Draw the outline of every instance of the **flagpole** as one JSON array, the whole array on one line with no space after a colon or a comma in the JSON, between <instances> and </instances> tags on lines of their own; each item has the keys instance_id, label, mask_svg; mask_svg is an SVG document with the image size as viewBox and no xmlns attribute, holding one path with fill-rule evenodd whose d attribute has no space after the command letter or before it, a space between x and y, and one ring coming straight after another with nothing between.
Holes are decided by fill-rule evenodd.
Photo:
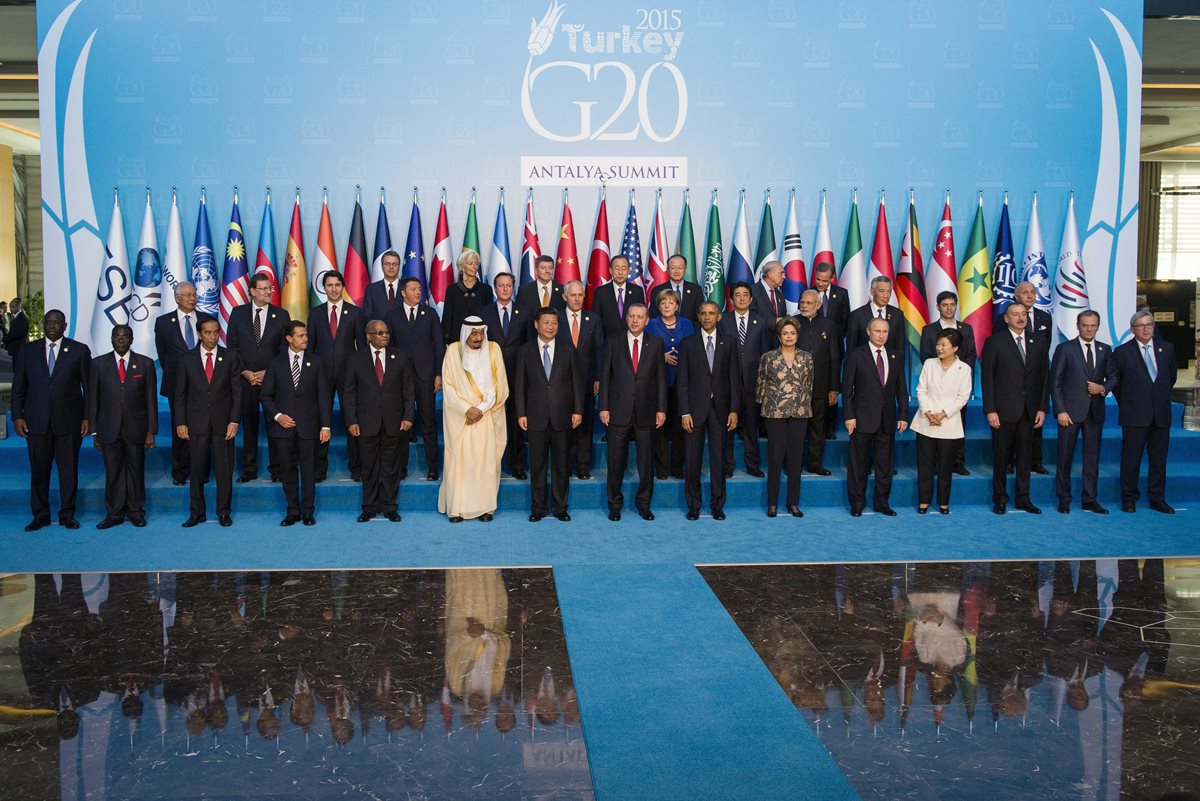
<instances>
[{"instance_id":1,"label":"flagpole","mask_svg":"<svg viewBox=\"0 0 1200 801\"><path fill-rule=\"evenodd\" d=\"M361 185L356 183L356 204L361 204Z\"/></svg>"}]
</instances>

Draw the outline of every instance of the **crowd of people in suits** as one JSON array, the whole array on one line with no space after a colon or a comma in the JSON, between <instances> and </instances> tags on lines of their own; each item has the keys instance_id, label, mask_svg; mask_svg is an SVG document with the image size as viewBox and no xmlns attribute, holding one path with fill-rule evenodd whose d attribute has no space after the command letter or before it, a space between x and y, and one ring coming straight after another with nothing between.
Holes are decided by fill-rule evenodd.
<instances>
[{"instance_id":1,"label":"crowd of people in suits","mask_svg":"<svg viewBox=\"0 0 1200 801\"><path fill-rule=\"evenodd\" d=\"M503 357L503 461L514 479L532 479L530 520L569 519L569 481L591 479L594 418L606 426L608 518L621 519L629 444L637 446L635 510L651 521L655 479L683 478L688 520L700 517L703 453L708 447L709 508L715 520L725 519L725 480L734 473L734 436L742 439L745 472L766 480L768 516L776 517L786 472L785 509L800 518L800 474L831 475L823 460L826 441L837 437L838 406L848 438L847 499L853 517L866 511L868 479L873 472L872 510L889 517L896 436L912 426L917 439L918 513L937 510L949 514L952 475L966 475L964 413L978 375L993 446L993 511L1004 515L1009 504L1007 473L1015 473L1014 508L1039 514L1030 497L1030 473L1043 473L1040 438L1052 400L1058 429L1056 490L1061 513L1071 512L1073 452L1082 433L1082 509L1103 514L1096 482L1107 393L1116 395L1122 432L1121 509L1135 511L1142 455L1149 453L1149 506L1166 514L1165 473L1176 365L1173 347L1155 334L1152 314L1141 309L1130 322L1132 337L1115 349L1096 339L1101 316L1092 310L1079 313L1078 336L1051 350L1053 327L1024 282L984 343L957 316L957 297L950 291L937 296L938 318L922 331L915 404L910 396L904 323L886 276L871 281L869 302L853 310L830 265L818 264L794 314L788 314L780 262L767 264L759 281L730 286L731 312L706 299L678 254L667 261L668 279L649 293L629 279L629 261L619 254L611 262L612 281L595 289L589 305L581 282L555 283L552 257L537 259L534 279L519 287L507 272L483 283L477 253L464 252L441 315L423 300L420 280L400 275L400 255L390 250L381 259L384 278L368 286L361 309L344 295L344 279L335 270L324 275L327 298L302 322L272 303L268 276L250 276L250 302L232 309L222 345L218 321L198 310L193 286L179 285L175 309L156 320L154 336L161 367L137 351L128 326L114 328L111 352L94 357L86 345L65 337L66 317L58 310L47 312L40 341L11 341L16 360L12 408L15 431L28 440L33 531L50 524L50 465L59 467L61 525L74 528L79 444L89 433L103 452L107 475L105 528L125 522L145 526L144 452L157 435L157 393L167 398L171 419L172 477L176 485L190 484L189 528L206 520L205 485L215 478L217 520L231 526L232 484L258 478L260 419L267 426L267 472L283 486L287 509L281 525L315 524L315 485L327 479L335 397L344 415L349 476L362 484L361 523L379 516L399 522L398 486L408 476L410 442L421 436L429 481L439 481L438 401L447 349L455 350L466 326L482 331ZM20 328L23 316L16 299L5 345ZM759 436L768 440L764 475ZM241 430L240 460L233 445Z\"/></svg>"}]
</instances>

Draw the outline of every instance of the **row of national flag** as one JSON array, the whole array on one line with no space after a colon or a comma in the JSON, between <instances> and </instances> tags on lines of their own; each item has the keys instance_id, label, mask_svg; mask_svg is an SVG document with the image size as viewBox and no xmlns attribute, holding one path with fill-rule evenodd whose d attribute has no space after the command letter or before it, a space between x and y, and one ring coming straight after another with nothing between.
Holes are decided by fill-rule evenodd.
<instances>
[{"instance_id":1,"label":"row of national flag","mask_svg":"<svg viewBox=\"0 0 1200 801\"><path fill-rule=\"evenodd\" d=\"M741 190L728 251L724 244L716 191L711 192L702 251L697 253L689 195L686 190L672 248L660 189L654 193L650 233L644 260L635 193L631 191L619 242L609 240L607 200L602 189L587 264L581 260L567 190L563 190L560 222L555 243L544 252L554 258L554 279L561 284L577 279L585 284L588 309L596 289L611 280L611 258L623 254L630 262L630 280L649 289L668 280L667 261L673 255L685 256L686 279L700 284L706 297L729 309L728 287L739 281L758 281L767 263L778 260L784 267L783 291L790 312L796 312L801 295L820 265L834 266L835 281L847 291L852 309L869 301L870 280L883 275L893 281L892 303L903 313L908 341L917 348L922 327L937 317L936 297L946 289L959 295L959 318L973 325L980 347L991 331L993 318L1012 302L1018 281L1030 281L1037 290L1037 307L1053 312L1057 328L1067 338L1075 336L1075 315L1090 305L1072 196L1052 286L1034 193L1022 266L1016 267L1006 194L994 247L989 255L981 194L960 263L955 246L949 194L930 251L922 252L914 194L910 191L898 256L894 259L884 197L880 195L871 249L865 252L856 192L853 197L838 271L835 261L824 191L821 198L810 270L798 222L795 189L790 193L781 242L776 239L770 192L765 192L755 248L751 253L746 193ZM401 275L420 279L426 299L440 309L448 287L457 279L457 260L473 252L488 283L500 273L516 273L520 284L535 280L534 264L543 251L536 224L532 189L526 194L523 233L514 271L503 189L499 193L492 238L485 246L480 238L475 193L472 189L460 249L453 249L443 188L428 263L416 188L403 249L393 246L384 193L380 195L373 247L368 254L361 197L357 193L344 252L337 247L327 196L323 196L315 248L307 261L299 192L295 195L282 262L277 251L271 194L267 190L252 270L235 187L223 253L214 250L205 195L202 189L191 252L185 250L177 198L173 192L165 249L161 260L149 189L135 264L129 264L119 199L116 195L90 332L93 345L104 346L115 323L132 324L138 346L153 356L153 319L175 307L174 287L187 280L196 286L199 309L220 318L223 334L232 308L249 301L248 277L261 273L271 280L272 300L298 319L325 300L323 278L331 269L343 272L347 297L361 305L367 285L383 277L382 254L393 249L401 255Z\"/></svg>"}]
</instances>

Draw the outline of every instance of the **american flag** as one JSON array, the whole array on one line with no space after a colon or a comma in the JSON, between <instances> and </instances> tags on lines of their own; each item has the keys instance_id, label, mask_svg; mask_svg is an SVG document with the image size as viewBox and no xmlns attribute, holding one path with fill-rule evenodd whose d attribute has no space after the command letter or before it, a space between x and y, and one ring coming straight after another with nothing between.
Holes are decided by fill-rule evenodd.
<instances>
[{"instance_id":1,"label":"american flag","mask_svg":"<svg viewBox=\"0 0 1200 801\"><path fill-rule=\"evenodd\" d=\"M636 285L644 287L641 252L634 198L631 191L630 200L622 239L621 252L630 262L630 270L628 281Z\"/></svg>"}]
</instances>

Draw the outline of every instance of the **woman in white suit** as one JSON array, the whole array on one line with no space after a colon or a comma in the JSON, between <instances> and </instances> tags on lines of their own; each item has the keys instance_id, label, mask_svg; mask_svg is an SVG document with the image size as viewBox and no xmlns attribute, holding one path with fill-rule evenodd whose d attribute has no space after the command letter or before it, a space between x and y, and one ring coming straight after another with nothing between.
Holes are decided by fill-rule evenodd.
<instances>
[{"instance_id":1,"label":"woman in white suit","mask_svg":"<svg viewBox=\"0 0 1200 801\"><path fill-rule=\"evenodd\" d=\"M968 365L956 357L963 337L957 329L944 329L938 335L936 341L937 358L928 359L923 365L917 386L918 410L911 427L917 434L918 456L918 513L926 514L932 500L935 468L938 480L938 507L941 514L948 514L955 450L964 433L960 411L968 401L972 386L972 372Z\"/></svg>"}]
</instances>

